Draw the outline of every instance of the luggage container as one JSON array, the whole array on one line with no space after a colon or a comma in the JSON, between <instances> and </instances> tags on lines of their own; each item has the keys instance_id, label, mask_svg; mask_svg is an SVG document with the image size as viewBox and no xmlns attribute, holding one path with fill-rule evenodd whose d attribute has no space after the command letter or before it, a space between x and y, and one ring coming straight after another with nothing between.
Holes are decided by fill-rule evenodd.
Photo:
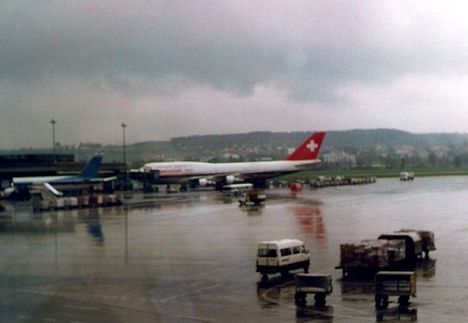
<instances>
[{"instance_id":1,"label":"luggage container","mask_svg":"<svg viewBox=\"0 0 468 323\"><path fill-rule=\"evenodd\" d=\"M360 276L372 276L378 271L395 265L405 260L405 246L404 241L400 240L370 239L362 240L356 243L346 243L340 245L340 265L335 268L343 270L343 277Z\"/></svg>"},{"instance_id":2,"label":"luggage container","mask_svg":"<svg viewBox=\"0 0 468 323\"><path fill-rule=\"evenodd\" d=\"M89 206L92 207L97 207L102 205L103 203L103 199L102 195L91 195L89 198Z\"/></svg>"},{"instance_id":3,"label":"luggage container","mask_svg":"<svg viewBox=\"0 0 468 323\"><path fill-rule=\"evenodd\" d=\"M64 199L65 208L71 209L79 207L78 206L78 199L79 198L70 196L71 197L66 197L62 198Z\"/></svg>"},{"instance_id":4,"label":"luggage container","mask_svg":"<svg viewBox=\"0 0 468 323\"><path fill-rule=\"evenodd\" d=\"M121 194L109 194L111 195L113 200L114 200L114 205L122 205L123 203L123 199Z\"/></svg>"},{"instance_id":5,"label":"luggage container","mask_svg":"<svg viewBox=\"0 0 468 323\"><path fill-rule=\"evenodd\" d=\"M85 195L81 195L83 196L78 196L78 205L80 208L84 208L89 207L89 196Z\"/></svg>"},{"instance_id":6,"label":"luggage container","mask_svg":"<svg viewBox=\"0 0 468 323\"><path fill-rule=\"evenodd\" d=\"M114 202L113 198L111 194L106 194L105 196L104 194L103 201L103 205L106 206L110 206L114 204Z\"/></svg>"},{"instance_id":7,"label":"luggage container","mask_svg":"<svg viewBox=\"0 0 468 323\"><path fill-rule=\"evenodd\" d=\"M103 204L106 206L110 206L121 205L122 203L119 195L115 194L108 194L103 196Z\"/></svg>"},{"instance_id":8,"label":"luggage container","mask_svg":"<svg viewBox=\"0 0 468 323\"><path fill-rule=\"evenodd\" d=\"M57 209L63 209L65 206L64 198L59 197L61 198L56 198L54 205L54 208Z\"/></svg>"},{"instance_id":9,"label":"luggage container","mask_svg":"<svg viewBox=\"0 0 468 323\"><path fill-rule=\"evenodd\" d=\"M357 243L348 243L340 245L340 265L334 268L343 270L343 277L360 276L360 277L374 275L380 270L399 269L406 268L414 263L418 258L422 258L423 251L426 255L427 260L429 251L435 250L434 235L433 231L420 231L408 229L404 229L396 232L380 235L377 240L362 240Z\"/></svg>"},{"instance_id":10,"label":"luggage container","mask_svg":"<svg viewBox=\"0 0 468 323\"><path fill-rule=\"evenodd\" d=\"M42 198L41 194L39 193L32 193L31 198L32 196L32 202L33 210L34 212L38 212L50 209L52 207L49 201Z\"/></svg>"}]
</instances>

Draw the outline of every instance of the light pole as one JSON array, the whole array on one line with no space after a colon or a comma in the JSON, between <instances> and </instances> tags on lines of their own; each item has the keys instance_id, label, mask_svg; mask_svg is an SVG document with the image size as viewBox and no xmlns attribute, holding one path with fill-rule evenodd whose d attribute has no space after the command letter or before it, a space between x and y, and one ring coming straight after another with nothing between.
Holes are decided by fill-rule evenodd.
<instances>
[{"instance_id":1,"label":"light pole","mask_svg":"<svg viewBox=\"0 0 468 323\"><path fill-rule=\"evenodd\" d=\"M56 121L57 120L53 119L49 122L52 124L52 131L53 147L53 159L54 165L56 162L56 152L55 135L55 127Z\"/></svg>"},{"instance_id":2,"label":"light pole","mask_svg":"<svg viewBox=\"0 0 468 323\"><path fill-rule=\"evenodd\" d=\"M125 170L126 168L126 146L125 129L127 125L126 124L122 122L121 126L123 130L123 162L125 166Z\"/></svg>"},{"instance_id":3,"label":"light pole","mask_svg":"<svg viewBox=\"0 0 468 323\"><path fill-rule=\"evenodd\" d=\"M127 126L123 121L121 124L121 125L123 132L123 158L125 177L125 182L124 187L125 185L125 191L127 187L127 180L128 182L127 176L127 172L126 155L126 145L125 134L125 130Z\"/></svg>"}]
</instances>

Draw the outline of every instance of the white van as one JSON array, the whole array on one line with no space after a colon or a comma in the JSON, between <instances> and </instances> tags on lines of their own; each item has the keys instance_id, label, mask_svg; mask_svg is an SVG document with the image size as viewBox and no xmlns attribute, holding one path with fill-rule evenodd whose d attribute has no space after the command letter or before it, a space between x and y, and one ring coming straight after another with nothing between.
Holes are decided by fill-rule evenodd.
<instances>
[{"instance_id":1,"label":"white van","mask_svg":"<svg viewBox=\"0 0 468 323\"><path fill-rule=\"evenodd\" d=\"M280 240L259 242L257 254L256 271L262 274L262 280L268 279L267 274L280 273L285 276L290 270L299 269L303 269L307 274L310 263L310 258L308 250L305 247L303 242L296 239L284 239Z\"/></svg>"}]
</instances>

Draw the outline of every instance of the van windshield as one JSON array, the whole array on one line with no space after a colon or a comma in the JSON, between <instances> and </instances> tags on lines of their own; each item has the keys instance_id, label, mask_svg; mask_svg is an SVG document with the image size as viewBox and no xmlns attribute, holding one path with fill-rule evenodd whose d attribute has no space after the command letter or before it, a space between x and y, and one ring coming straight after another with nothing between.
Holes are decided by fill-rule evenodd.
<instances>
[{"instance_id":1,"label":"van windshield","mask_svg":"<svg viewBox=\"0 0 468 323\"><path fill-rule=\"evenodd\" d=\"M258 249L258 257L277 257L277 254L276 249Z\"/></svg>"}]
</instances>

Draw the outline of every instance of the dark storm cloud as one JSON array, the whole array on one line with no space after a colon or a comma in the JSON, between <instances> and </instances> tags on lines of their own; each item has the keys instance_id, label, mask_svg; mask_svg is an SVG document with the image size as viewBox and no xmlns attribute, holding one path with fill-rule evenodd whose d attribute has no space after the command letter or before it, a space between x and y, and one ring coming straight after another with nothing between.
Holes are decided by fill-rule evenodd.
<instances>
[{"instance_id":1,"label":"dark storm cloud","mask_svg":"<svg viewBox=\"0 0 468 323\"><path fill-rule=\"evenodd\" d=\"M401 73L416 72L430 72L442 68L465 67L466 54L457 54L457 39L448 43L452 48L444 46L447 42L439 31L426 37L425 33L431 33L433 22L424 19L408 22L399 33L394 31L395 17L386 13L386 3L338 1L299 2L282 6L270 1L251 2L239 1L229 5L216 1L143 1L138 2L108 1L92 2L32 1L2 3L0 16L1 58L0 77L9 80L34 80L48 74L64 74L68 77L105 82L112 87L148 81L171 80L207 83L216 88L249 95L256 84L275 82L291 91L291 97L303 100L319 100L331 98L336 87L347 82L366 82L385 81ZM306 87L315 89L306 92Z\"/></svg>"},{"instance_id":2,"label":"dark storm cloud","mask_svg":"<svg viewBox=\"0 0 468 323\"><path fill-rule=\"evenodd\" d=\"M415 80L407 85L405 96L415 95L415 103L429 84L416 88L422 80L466 75L468 52L466 10L451 2L441 4L437 2L321 1L136 1L13 1L0 3L0 89L3 94L0 100L0 110L3 120L21 120L29 128L43 128L52 116L61 120L70 142L91 133L105 142L115 135L98 127L104 121L119 124L119 120L129 118L137 123L141 115L155 116L162 115L176 123L191 109L191 118L198 118L196 125L214 114L205 109L217 109L219 116L204 131L221 132L225 129L254 130L263 125L269 130L274 130L274 124L264 119L246 129L240 120L235 124L224 125L224 120L229 119L233 109L266 109L258 113L265 116L272 106L294 106L299 115L307 116L307 111L326 113L335 106L348 111L371 102L384 101L386 97L375 98L368 89L389 86L396 94L395 82L403 78ZM141 129L141 133L149 133L148 138L179 135L174 127L156 120ZM184 123L184 134L203 131ZM94 125L95 130L82 134L81 124ZM294 129L294 119L287 129ZM384 89L379 88L375 93L385 93ZM4 133L7 126L0 128L0 134ZM359 93L369 93L363 98ZM82 116L92 116L91 121Z\"/></svg>"},{"instance_id":3,"label":"dark storm cloud","mask_svg":"<svg viewBox=\"0 0 468 323\"><path fill-rule=\"evenodd\" d=\"M218 88L244 92L249 92L254 84L273 77L278 53L257 45L257 40L244 33L238 33L236 23L220 9L211 10L204 2L180 2L172 1L159 3L147 2L135 7L131 4L109 1L104 4L94 6L87 3L69 2L44 3L36 2L10 7L5 3L1 12L0 33L3 45L0 49L1 62L0 77L7 80L34 80L48 74L60 74L87 80L105 80L112 86L128 79L137 80L189 80L209 83Z\"/></svg>"}]
</instances>

